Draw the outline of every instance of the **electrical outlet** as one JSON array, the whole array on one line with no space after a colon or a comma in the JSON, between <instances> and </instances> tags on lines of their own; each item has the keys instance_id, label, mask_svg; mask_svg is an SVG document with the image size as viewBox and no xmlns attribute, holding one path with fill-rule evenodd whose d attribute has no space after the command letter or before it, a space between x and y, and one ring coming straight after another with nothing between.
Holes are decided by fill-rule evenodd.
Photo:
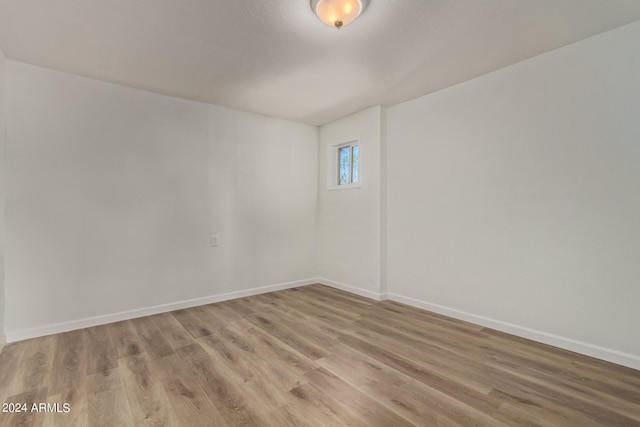
<instances>
[{"instance_id":1,"label":"electrical outlet","mask_svg":"<svg viewBox=\"0 0 640 427\"><path fill-rule=\"evenodd\" d=\"M215 234L210 236L210 245L211 247L215 247L219 246L219 235Z\"/></svg>"}]
</instances>

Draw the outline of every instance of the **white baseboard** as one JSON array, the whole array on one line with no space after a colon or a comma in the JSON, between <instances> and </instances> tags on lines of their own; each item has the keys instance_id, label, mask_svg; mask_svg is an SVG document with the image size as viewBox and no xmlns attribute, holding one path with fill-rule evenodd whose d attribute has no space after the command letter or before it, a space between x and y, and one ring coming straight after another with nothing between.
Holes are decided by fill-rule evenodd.
<instances>
[{"instance_id":1,"label":"white baseboard","mask_svg":"<svg viewBox=\"0 0 640 427\"><path fill-rule=\"evenodd\" d=\"M260 294L317 283L316 278L301 280L259 287L186 300L126 311L80 319L14 331L7 331L6 342L12 342L59 333L116 322L187 308Z\"/></svg>"},{"instance_id":2,"label":"white baseboard","mask_svg":"<svg viewBox=\"0 0 640 427\"><path fill-rule=\"evenodd\" d=\"M338 282L321 277L316 278L316 283L322 284L331 287L338 289L361 296L379 301L385 299L382 294L372 291L353 286Z\"/></svg>"},{"instance_id":3,"label":"white baseboard","mask_svg":"<svg viewBox=\"0 0 640 427\"><path fill-rule=\"evenodd\" d=\"M635 369L640 370L640 356L622 352L548 333L466 312L448 307L389 292L388 299L422 309L451 317L528 339L585 355Z\"/></svg>"}]
</instances>

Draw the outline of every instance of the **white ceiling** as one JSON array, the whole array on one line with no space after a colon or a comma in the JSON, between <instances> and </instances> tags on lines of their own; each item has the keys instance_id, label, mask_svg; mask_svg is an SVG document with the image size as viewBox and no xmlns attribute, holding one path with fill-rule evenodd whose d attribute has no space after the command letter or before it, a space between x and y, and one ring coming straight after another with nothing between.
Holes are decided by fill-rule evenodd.
<instances>
[{"instance_id":1,"label":"white ceiling","mask_svg":"<svg viewBox=\"0 0 640 427\"><path fill-rule=\"evenodd\" d=\"M314 15L307 0L0 0L0 45L7 58L124 85L317 125L325 123L372 105L393 104L423 95L590 36L640 19L640 0L371 0L369 6L357 21L339 31L326 26Z\"/></svg>"}]
</instances>

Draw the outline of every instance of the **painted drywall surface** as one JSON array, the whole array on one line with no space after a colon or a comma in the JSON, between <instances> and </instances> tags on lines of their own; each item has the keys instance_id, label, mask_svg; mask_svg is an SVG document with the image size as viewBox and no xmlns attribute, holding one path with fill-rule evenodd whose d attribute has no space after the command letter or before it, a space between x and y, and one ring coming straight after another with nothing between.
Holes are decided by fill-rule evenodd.
<instances>
[{"instance_id":1,"label":"painted drywall surface","mask_svg":"<svg viewBox=\"0 0 640 427\"><path fill-rule=\"evenodd\" d=\"M634 23L422 98L388 108L388 276L390 292L630 354L640 355L640 310L640 191L640 122L637 117L640 106L640 23Z\"/></svg>"},{"instance_id":2,"label":"painted drywall surface","mask_svg":"<svg viewBox=\"0 0 640 427\"><path fill-rule=\"evenodd\" d=\"M4 341L5 297L4 291L5 287L4 260L5 256L5 234L4 230L5 218L5 174L6 168L5 157L6 147L5 116L4 112L5 98L4 92L5 72L5 58L1 49L0 51L0 347Z\"/></svg>"},{"instance_id":3,"label":"painted drywall surface","mask_svg":"<svg viewBox=\"0 0 640 427\"><path fill-rule=\"evenodd\" d=\"M380 292L380 128L381 107L377 106L354 114L321 127L319 132L318 217L318 272L321 277L337 282L376 293ZM361 188L329 190L327 176L328 148L348 141L359 140Z\"/></svg>"},{"instance_id":4,"label":"painted drywall surface","mask_svg":"<svg viewBox=\"0 0 640 427\"><path fill-rule=\"evenodd\" d=\"M7 138L6 265L7 331L24 329L295 280L315 276L315 221L317 182L317 128L134 90L7 60ZM210 247L211 234L219 235L219 247Z\"/></svg>"},{"instance_id":5,"label":"painted drywall surface","mask_svg":"<svg viewBox=\"0 0 640 427\"><path fill-rule=\"evenodd\" d=\"M315 253L317 194L317 131L316 127L239 112L225 108L210 106L209 131L216 139L209 147L208 191L209 195L209 229L220 232L220 246L209 252L208 264L212 274L226 284L225 292L313 277L316 275Z\"/></svg>"}]
</instances>

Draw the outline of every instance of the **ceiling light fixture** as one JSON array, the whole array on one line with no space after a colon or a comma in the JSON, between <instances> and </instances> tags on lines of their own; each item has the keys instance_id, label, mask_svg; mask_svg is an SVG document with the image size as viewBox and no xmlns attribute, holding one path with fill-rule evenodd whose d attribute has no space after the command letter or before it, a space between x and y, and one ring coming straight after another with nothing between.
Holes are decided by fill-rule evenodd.
<instances>
[{"instance_id":1,"label":"ceiling light fixture","mask_svg":"<svg viewBox=\"0 0 640 427\"><path fill-rule=\"evenodd\" d=\"M349 24L355 20L362 12L365 8L369 0L311 0L311 7L320 19L323 22L329 26L340 29L340 28Z\"/></svg>"}]
</instances>

